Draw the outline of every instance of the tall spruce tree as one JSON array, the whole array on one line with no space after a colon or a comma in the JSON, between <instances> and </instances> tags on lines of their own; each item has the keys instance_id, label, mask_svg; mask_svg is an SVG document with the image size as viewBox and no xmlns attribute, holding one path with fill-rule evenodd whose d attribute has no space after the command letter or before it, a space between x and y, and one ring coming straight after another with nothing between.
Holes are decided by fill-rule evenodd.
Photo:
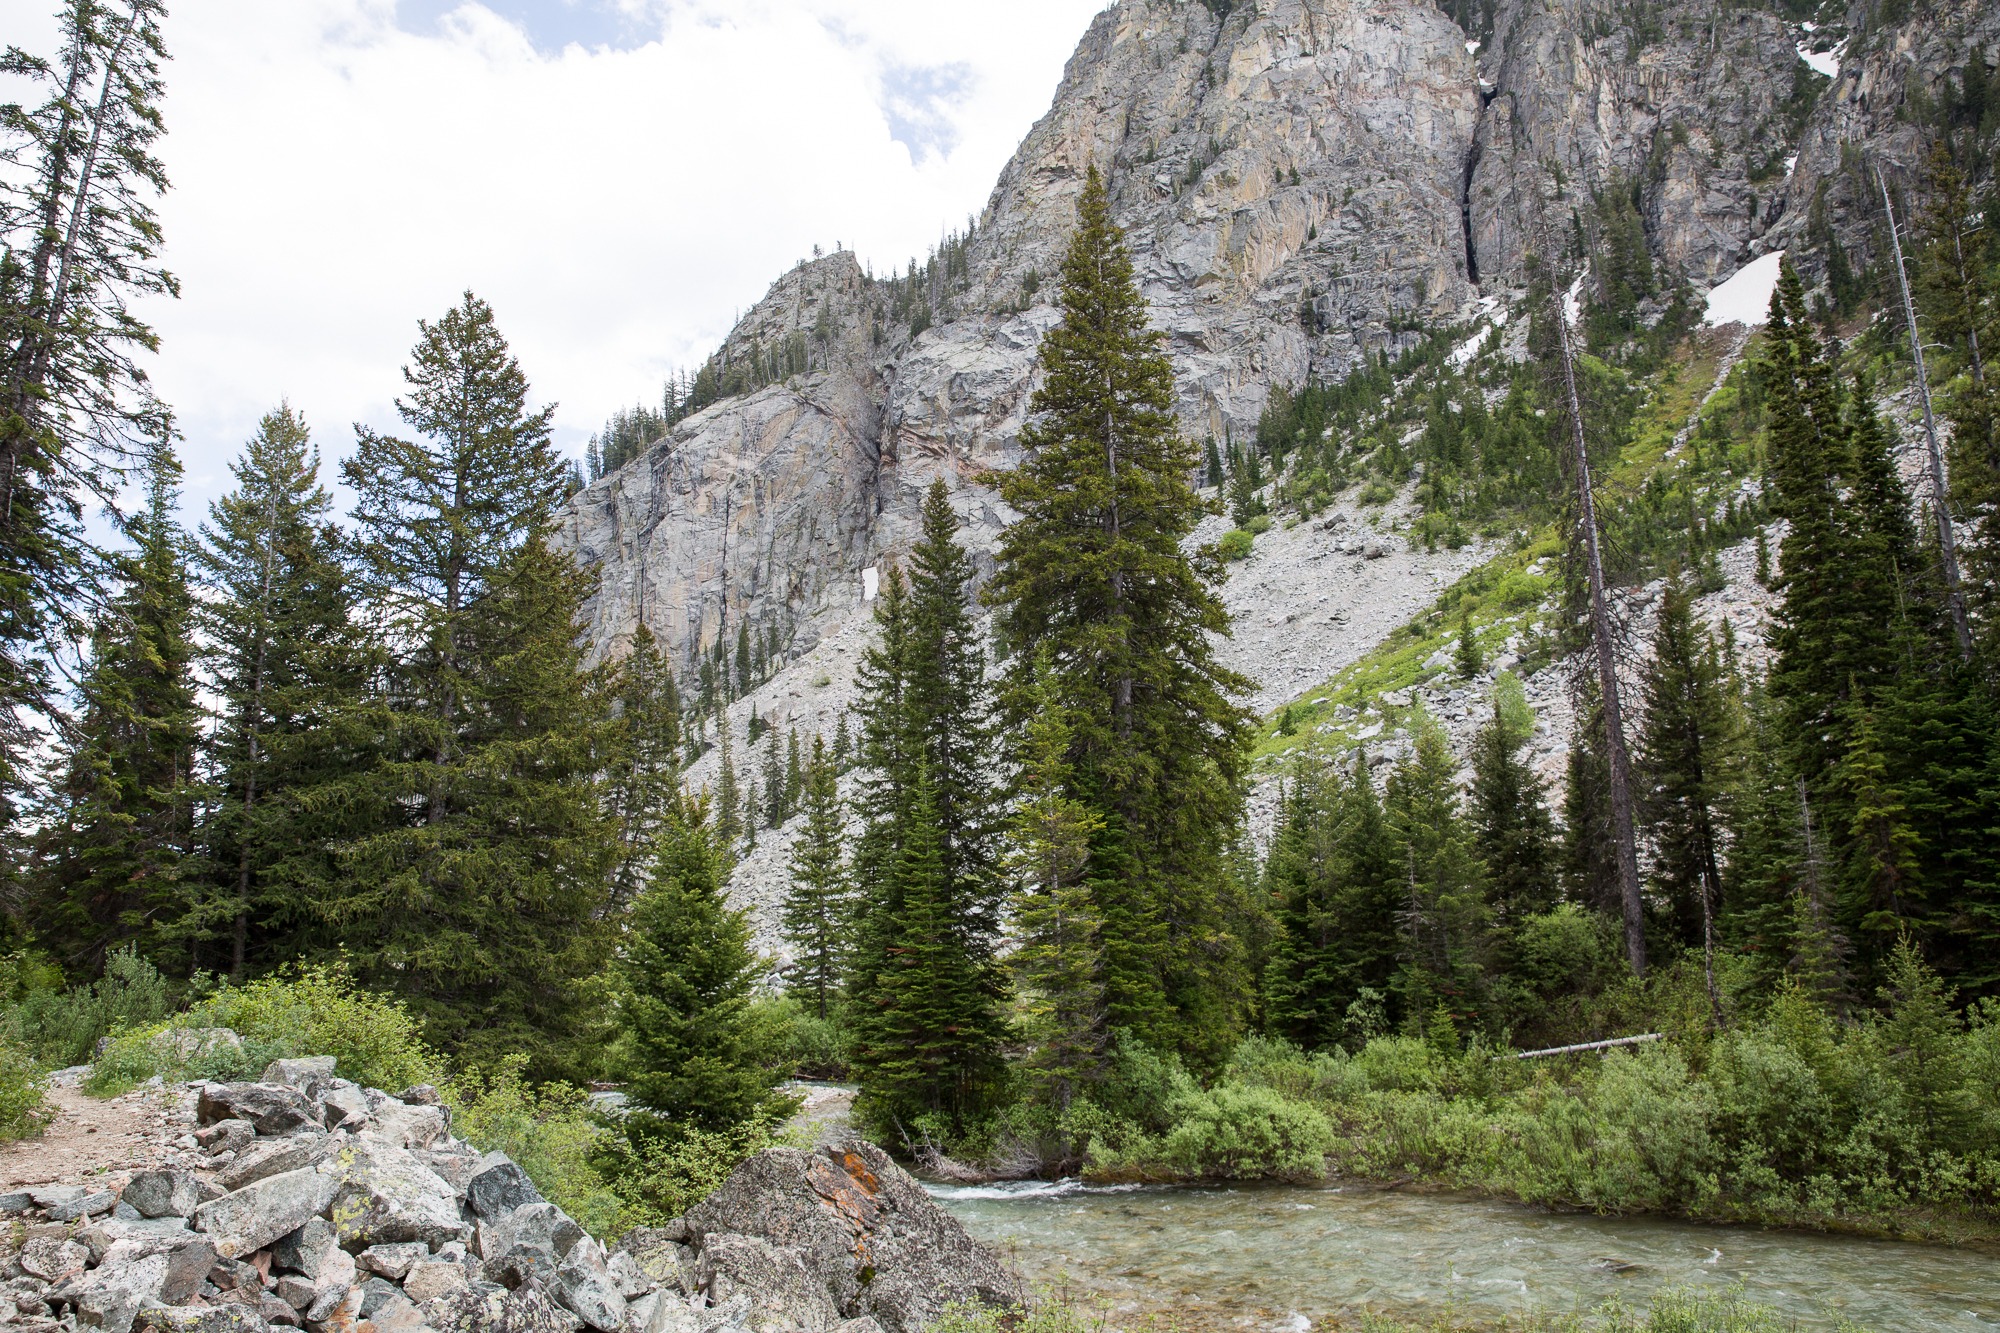
<instances>
[{"instance_id":1,"label":"tall spruce tree","mask_svg":"<svg viewBox=\"0 0 2000 1333\"><path fill-rule=\"evenodd\" d=\"M1723 866L1738 784L1740 728L1715 642L1693 619L1691 592L1676 578L1665 587L1650 658L1641 669L1641 694L1646 713L1637 746L1643 825L1652 857L1652 878L1667 915L1665 935L1685 948L1712 948L1714 916L1722 910Z\"/></svg>"},{"instance_id":2,"label":"tall spruce tree","mask_svg":"<svg viewBox=\"0 0 2000 1333\"><path fill-rule=\"evenodd\" d=\"M404 996L435 1042L478 1060L526 1050L537 1073L575 1072L588 1055L586 978L601 962L607 882L619 852L614 823L603 802L602 777L613 757L609 673L586 669L580 617L592 577L548 544L553 509L565 493L568 470L548 442L550 409L528 410L528 384L484 303L469 295L437 323L424 323L397 409L418 437L407 441L364 429L344 472L355 491L365 596L392 653L380 713L387 753L356 786L356 799L387 813L381 825L344 847L345 880L324 905L366 981Z\"/></svg>"},{"instance_id":3,"label":"tall spruce tree","mask_svg":"<svg viewBox=\"0 0 2000 1333\"><path fill-rule=\"evenodd\" d=\"M879 1114L937 1113L961 1120L990 1089L1001 978L994 959L1001 895L998 787L992 768L993 735L983 656L967 600L973 570L956 537L958 522L941 481L926 496L919 539L912 551L908 579L892 569L876 614L881 637L862 664L864 799L871 816L856 847L858 897L854 957L848 982L859 1065ZM928 1034L909 1004L934 1018L948 991L958 1009L947 1030ZM920 913L929 932L912 944L911 923Z\"/></svg>"},{"instance_id":4,"label":"tall spruce tree","mask_svg":"<svg viewBox=\"0 0 2000 1333\"><path fill-rule=\"evenodd\" d=\"M232 469L237 488L211 504L198 557L209 596L199 608L219 710L211 749L217 800L204 829L213 873L209 889L181 925L182 933L215 942L202 950L240 980L248 968L267 968L325 945L314 900L337 885L340 871L326 849L347 832L336 810L313 800L311 792L351 774L371 757L372 747L354 735L356 705L366 684L370 653L355 620L344 542L331 521L331 497L320 481L318 453L301 416L286 404L267 414Z\"/></svg>"},{"instance_id":5,"label":"tall spruce tree","mask_svg":"<svg viewBox=\"0 0 2000 1333\"><path fill-rule=\"evenodd\" d=\"M102 557L83 519L87 506L100 503L117 515L119 495L134 464L144 466L173 430L138 359L159 344L138 303L179 293L177 281L161 265L162 234L153 207L168 183L155 149L161 133L164 0L64 0L57 10L58 56L47 60L10 47L0 57L12 100L0 115L0 343L0 817L10 817L28 756L41 741L27 714L61 714L48 649L75 637L101 638L107 627L84 625L79 612L102 607L96 592L105 573L120 588L129 587L122 559Z\"/></svg>"},{"instance_id":6,"label":"tall spruce tree","mask_svg":"<svg viewBox=\"0 0 2000 1333\"><path fill-rule=\"evenodd\" d=\"M175 520L180 469L169 448L161 445L147 462L147 509L131 524L137 548L118 557L122 585L100 620L79 692L80 714L60 757L35 850L29 917L37 939L67 970L93 976L108 953L126 943L156 947L185 911L201 872L196 856L197 760L201 716L196 697L193 604L188 578L186 540Z\"/></svg>"},{"instance_id":7,"label":"tall spruce tree","mask_svg":"<svg viewBox=\"0 0 2000 1333\"><path fill-rule=\"evenodd\" d=\"M676 796L664 811L654 878L635 904L612 969L617 1061L635 1106L673 1130L719 1131L775 1114L782 1106L750 1006L757 967L745 913L728 906L723 893L729 855L711 827L704 798Z\"/></svg>"},{"instance_id":8,"label":"tall spruce tree","mask_svg":"<svg viewBox=\"0 0 2000 1333\"><path fill-rule=\"evenodd\" d=\"M1201 454L1177 429L1171 366L1153 330L1101 178L1092 169L1080 197L1077 229L1063 263L1059 301L1063 319L1043 339L1023 465L1000 480L1003 495L1022 517L1002 535L999 568L988 591L1003 637L1017 653L1008 674L1008 713L1024 727L1036 656L1045 647L1058 669L1055 692L1071 735L1072 796L1101 815L1106 827L1094 842L1092 873L1104 926L1106 1002L1110 1022L1157 1046L1218 1060L1239 1028L1249 994L1224 919L1229 889L1223 851L1240 819L1248 714L1235 700L1248 683L1217 662L1211 637L1229 632L1228 616L1215 590L1220 565L1209 553L1190 557L1180 545L1206 511L1191 482Z\"/></svg>"},{"instance_id":9,"label":"tall spruce tree","mask_svg":"<svg viewBox=\"0 0 2000 1333\"><path fill-rule=\"evenodd\" d=\"M1471 802L1478 849L1489 887L1489 900L1503 930L1527 915L1551 911L1558 897L1556 841L1541 779L1519 754L1532 735L1534 718L1517 677L1503 673L1495 683L1492 716L1475 738Z\"/></svg>"},{"instance_id":10,"label":"tall spruce tree","mask_svg":"<svg viewBox=\"0 0 2000 1333\"><path fill-rule=\"evenodd\" d=\"M1024 1064L1043 1099L1063 1113L1099 1077L1108 1044L1103 997L1101 920L1087 876L1093 837L1102 829L1102 818L1068 795L1070 739L1064 712L1052 697L1052 668L1045 654L1036 665L1035 704L1019 753L1018 799L1010 827L1010 866L1018 884L1012 912L1018 944L1008 960L1031 1049Z\"/></svg>"},{"instance_id":11,"label":"tall spruce tree","mask_svg":"<svg viewBox=\"0 0 2000 1333\"><path fill-rule=\"evenodd\" d=\"M1397 923L1403 885L1388 824L1363 752L1357 748L1345 773L1335 764L1304 766L1296 777L1265 870L1265 885L1274 903L1277 929L1264 975L1266 1024L1269 1031L1309 1048L1328 1048L1354 1036L1347 1019L1366 991L1387 996L1404 948Z\"/></svg>"},{"instance_id":12,"label":"tall spruce tree","mask_svg":"<svg viewBox=\"0 0 2000 1333\"><path fill-rule=\"evenodd\" d=\"M635 631L628 652L617 668L614 686L618 715L615 760L609 770L607 800L618 830L619 854L611 885L612 905L620 909L629 906L651 877L653 851L659 831L661 814L677 789L683 745L680 699L672 669L651 631L642 621Z\"/></svg>"},{"instance_id":13,"label":"tall spruce tree","mask_svg":"<svg viewBox=\"0 0 2000 1333\"><path fill-rule=\"evenodd\" d=\"M855 1013L853 1058L863 1089L856 1107L865 1118L887 1125L917 1125L923 1131L962 1132L974 1114L990 1101L1001 1072L1000 972L996 964L969 940L946 866L941 810L934 797L927 766L920 761L908 798L909 822L899 843L895 875L901 908L887 949L879 961L868 1005Z\"/></svg>"},{"instance_id":14,"label":"tall spruce tree","mask_svg":"<svg viewBox=\"0 0 2000 1333\"><path fill-rule=\"evenodd\" d=\"M1456 764L1441 726L1422 714L1411 727L1412 752L1389 776L1385 805L1404 896L1400 921L1407 959L1396 980L1406 1016L1428 1017L1437 1005L1444 1005L1461 1025L1482 1015L1491 915L1471 828L1463 816L1456 784Z\"/></svg>"},{"instance_id":15,"label":"tall spruce tree","mask_svg":"<svg viewBox=\"0 0 2000 1333\"><path fill-rule=\"evenodd\" d=\"M805 823L792 848L789 883L783 909L783 931L794 952L786 974L788 989L811 1004L818 1018L826 1020L838 995L843 968L843 954L852 906L850 880L844 861L845 820L837 785L838 775L821 738L815 737L811 761L805 771L803 801Z\"/></svg>"}]
</instances>

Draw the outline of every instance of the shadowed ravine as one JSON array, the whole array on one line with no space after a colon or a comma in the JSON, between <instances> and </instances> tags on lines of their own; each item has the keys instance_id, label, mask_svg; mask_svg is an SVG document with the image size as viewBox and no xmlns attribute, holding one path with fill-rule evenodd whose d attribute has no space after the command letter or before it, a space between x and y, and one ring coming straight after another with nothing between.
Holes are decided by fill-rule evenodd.
<instances>
[{"instance_id":1,"label":"shadowed ravine","mask_svg":"<svg viewBox=\"0 0 2000 1333\"><path fill-rule=\"evenodd\" d=\"M1748 1296L1808 1328L1831 1328L1839 1315L1877 1333L1980 1327L2000 1320L2000 1263L1989 1255L1922 1245L1652 1220L1550 1214L1498 1202L1368 1189L1285 1187L1088 1187L1072 1181L931 1189L976 1236L1007 1251L1030 1280L1103 1295L1122 1311L1171 1313L1179 1324L1297 1330L1339 1314L1454 1315L1477 1321L1518 1314L1587 1311L1614 1299L1638 1310L1662 1288L1741 1285Z\"/></svg>"}]
</instances>

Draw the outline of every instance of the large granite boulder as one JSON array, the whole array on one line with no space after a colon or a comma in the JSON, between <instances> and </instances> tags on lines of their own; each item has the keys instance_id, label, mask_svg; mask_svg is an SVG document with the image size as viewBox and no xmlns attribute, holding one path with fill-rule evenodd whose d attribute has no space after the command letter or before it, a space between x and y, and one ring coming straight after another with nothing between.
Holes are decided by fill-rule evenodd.
<instances>
[{"instance_id":1,"label":"large granite boulder","mask_svg":"<svg viewBox=\"0 0 2000 1333\"><path fill-rule=\"evenodd\" d=\"M975 1240L878 1146L851 1138L811 1151L771 1148L750 1159L686 1218L687 1231L701 1253L703 1282L721 1278L734 1291L741 1283L732 1264L749 1274L750 1254L723 1236L756 1237L796 1256L842 1318L874 1317L888 1333L918 1333L950 1304L961 1303L1006 1307L1023 1304L1022 1285L992 1251ZM791 1326L817 1333L812 1322L821 1312L808 1302ZM709 1260L711 1236L719 1243L721 1258Z\"/></svg>"}]
</instances>

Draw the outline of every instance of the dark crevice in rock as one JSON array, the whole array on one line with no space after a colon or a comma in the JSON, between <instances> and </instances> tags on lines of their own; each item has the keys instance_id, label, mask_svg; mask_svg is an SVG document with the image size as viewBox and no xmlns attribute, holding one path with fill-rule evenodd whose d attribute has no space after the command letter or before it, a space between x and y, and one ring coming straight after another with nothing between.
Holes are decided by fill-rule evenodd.
<instances>
[{"instance_id":1,"label":"dark crevice in rock","mask_svg":"<svg viewBox=\"0 0 2000 1333\"><path fill-rule=\"evenodd\" d=\"M1468 281L1476 287L1480 282L1478 263L1471 216L1471 187L1481 155L1481 149L1476 136L1466 155L1461 185L1460 202L1462 232L1464 239L1466 272Z\"/></svg>"}]
</instances>

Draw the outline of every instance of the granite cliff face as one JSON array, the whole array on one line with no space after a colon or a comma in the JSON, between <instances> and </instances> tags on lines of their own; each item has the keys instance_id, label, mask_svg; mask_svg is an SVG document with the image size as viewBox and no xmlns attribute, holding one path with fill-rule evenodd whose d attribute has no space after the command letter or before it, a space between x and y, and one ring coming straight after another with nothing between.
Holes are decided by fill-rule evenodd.
<instances>
[{"instance_id":1,"label":"granite cliff face","mask_svg":"<svg viewBox=\"0 0 2000 1333\"><path fill-rule=\"evenodd\" d=\"M750 364L789 348L789 377L712 405L575 499L567 528L578 555L604 572L591 626L600 653L619 654L641 617L685 666L744 626L783 645L784 671L734 711L827 732L844 706L867 627L868 572L895 562L914 534L917 500L935 476L948 480L982 572L1008 516L990 481L1017 461L1039 338L1055 322L1054 281L1087 169L1103 171L1176 370L1180 413L1191 435L1241 439L1252 431L1272 387L1338 377L1366 356L1410 346L1428 329L1506 315L1540 236L1604 228L1615 211L1635 220L1665 290L1683 281L1699 295L1758 254L1785 247L1812 281L1837 240L1857 266L1870 262L1880 204L1859 164L1878 161L1899 190L1917 182L1923 139L1911 110L1945 95L1970 60L2000 55L2000 7L1944 0L1881 23L1865 1L1828 27L1795 22L1778 3L1730 8L1681 0L1631 6L1596 0L1502 0L1474 34L1424 0L1120 0L1093 20L1047 112L1006 167L972 234L943 253L926 279L871 277L846 253L799 264L732 332L715 365ZM1315 649L1334 665L1372 647L1453 561L1410 561L1405 576L1300 586L1294 608L1232 586L1232 608L1266 626L1316 616ZM1231 664L1268 680L1256 703L1272 707L1324 673L1278 651L1267 661L1239 642ZM1331 594L1350 603L1343 619L1322 605ZM690 776L712 779L712 757Z\"/></svg>"}]
</instances>

